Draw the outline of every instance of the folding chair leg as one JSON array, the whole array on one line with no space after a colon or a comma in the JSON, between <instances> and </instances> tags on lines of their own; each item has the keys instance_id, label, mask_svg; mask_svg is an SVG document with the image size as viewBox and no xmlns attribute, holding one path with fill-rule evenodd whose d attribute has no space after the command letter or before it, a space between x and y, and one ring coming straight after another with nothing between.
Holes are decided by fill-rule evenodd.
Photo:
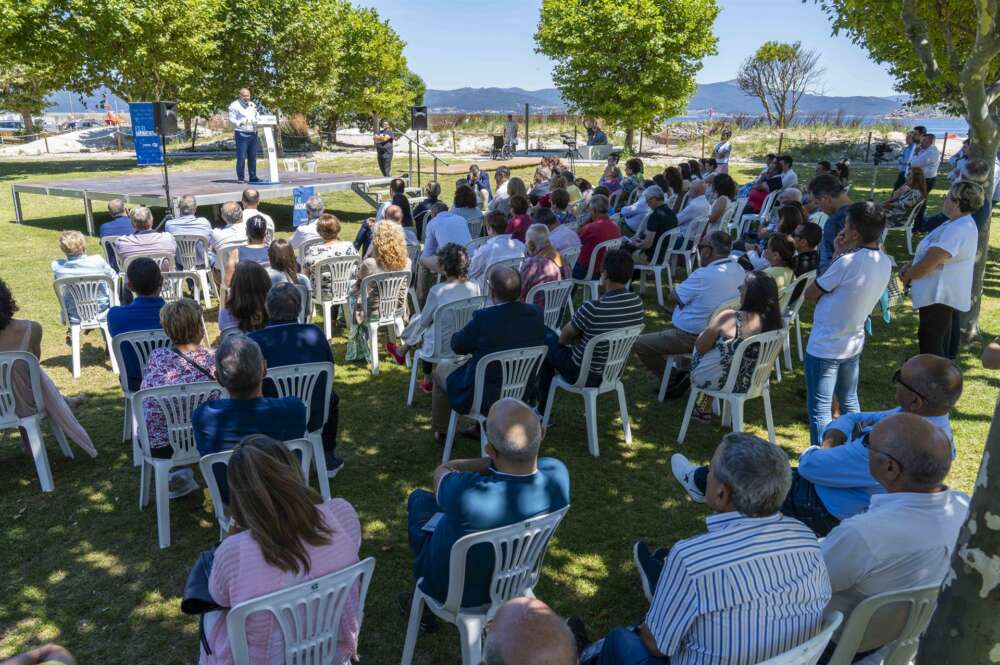
<instances>
[{"instance_id":1,"label":"folding chair leg","mask_svg":"<svg viewBox=\"0 0 1000 665\"><path fill-rule=\"evenodd\" d=\"M421 364L415 355L411 363L411 368L408 391L406 405L410 406L412 405L415 392L415 387L417 378L418 368Z\"/></svg>"},{"instance_id":2,"label":"folding chair leg","mask_svg":"<svg viewBox=\"0 0 1000 665\"><path fill-rule=\"evenodd\" d=\"M423 597L419 590L415 588L413 594L407 626L407 630L404 643L404 648L401 660L401 665L411 665L419 632L420 619L424 608Z\"/></svg>"},{"instance_id":3,"label":"folding chair leg","mask_svg":"<svg viewBox=\"0 0 1000 665\"><path fill-rule=\"evenodd\" d=\"M156 465L153 467L157 515L157 525L159 548L164 549L171 545L170 525L169 486L169 468L165 465Z\"/></svg>"},{"instance_id":4,"label":"folding chair leg","mask_svg":"<svg viewBox=\"0 0 1000 665\"><path fill-rule=\"evenodd\" d=\"M658 269L654 271L654 278L656 287L657 295L657 301L660 307L665 307L663 291L662 284L662 269Z\"/></svg>"},{"instance_id":5,"label":"folding chair leg","mask_svg":"<svg viewBox=\"0 0 1000 665\"><path fill-rule=\"evenodd\" d=\"M796 317L795 322L797 341L797 347L798 355L800 363L804 363L803 346L802 334L801 329L800 321L798 317Z\"/></svg>"},{"instance_id":6,"label":"folding chair leg","mask_svg":"<svg viewBox=\"0 0 1000 665\"><path fill-rule=\"evenodd\" d=\"M597 425L597 392L588 390L583 392L588 443L588 449L593 457L599 457L599 449Z\"/></svg>"},{"instance_id":7,"label":"folding chair leg","mask_svg":"<svg viewBox=\"0 0 1000 665\"><path fill-rule=\"evenodd\" d=\"M616 387L616 391L618 396L619 408L623 431L626 445L631 445L632 441L631 429L624 388L623 384L619 382Z\"/></svg>"},{"instance_id":8,"label":"folding chair leg","mask_svg":"<svg viewBox=\"0 0 1000 665\"><path fill-rule=\"evenodd\" d=\"M54 484L47 453L41 431L39 418L33 417L20 422L20 424L26 432L30 449L33 457L42 492L54 492Z\"/></svg>"},{"instance_id":9,"label":"folding chair leg","mask_svg":"<svg viewBox=\"0 0 1000 665\"><path fill-rule=\"evenodd\" d=\"M542 421L542 427L547 428L549 424L552 407L557 388L557 382L553 379L548 393Z\"/></svg>"},{"instance_id":10,"label":"folding chair leg","mask_svg":"<svg viewBox=\"0 0 1000 665\"><path fill-rule=\"evenodd\" d=\"M131 434L130 400L126 398L124 407L122 433L122 441L128 441Z\"/></svg>"},{"instance_id":11,"label":"folding chair leg","mask_svg":"<svg viewBox=\"0 0 1000 665\"><path fill-rule=\"evenodd\" d=\"M113 350L112 337L106 322L101 324L101 328L106 344L107 349L110 359L111 367L114 374L118 375L120 370L119 370Z\"/></svg>"},{"instance_id":12,"label":"folding chair leg","mask_svg":"<svg viewBox=\"0 0 1000 665\"><path fill-rule=\"evenodd\" d=\"M661 381L657 399L661 402L664 401L667 388L674 364L674 360L673 356L667 356L663 375Z\"/></svg>"},{"instance_id":13,"label":"folding chair leg","mask_svg":"<svg viewBox=\"0 0 1000 665\"><path fill-rule=\"evenodd\" d=\"M324 330L328 341L332 339L332 314L333 308L331 303L323 301L322 306L324 318Z\"/></svg>"},{"instance_id":14,"label":"folding chair leg","mask_svg":"<svg viewBox=\"0 0 1000 665\"><path fill-rule=\"evenodd\" d=\"M447 435L442 459L442 463L448 462L456 433L458 414L452 409L450 416Z\"/></svg>"},{"instance_id":15,"label":"folding chair leg","mask_svg":"<svg viewBox=\"0 0 1000 665\"><path fill-rule=\"evenodd\" d=\"M697 399L700 392L692 386L688 402L677 439L678 443L683 443L686 435Z\"/></svg>"},{"instance_id":16,"label":"folding chair leg","mask_svg":"<svg viewBox=\"0 0 1000 665\"><path fill-rule=\"evenodd\" d=\"M207 273L204 271L199 271L198 273L200 284L200 289L202 294L206 309L211 309L211 302L210 287L208 282Z\"/></svg>"},{"instance_id":17,"label":"folding chair leg","mask_svg":"<svg viewBox=\"0 0 1000 665\"><path fill-rule=\"evenodd\" d=\"M374 326L369 326L369 341L371 357L371 372L372 376L378 375L379 371L378 335L378 327Z\"/></svg>"},{"instance_id":18,"label":"folding chair leg","mask_svg":"<svg viewBox=\"0 0 1000 665\"><path fill-rule=\"evenodd\" d=\"M152 474L152 466L143 461L140 465L139 510L141 511L149 504L151 487L153 479Z\"/></svg>"},{"instance_id":19,"label":"folding chair leg","mask_svg":"<svg viewBox=\"0 0 1000 665\"><path fill-rule=\"evenodd\" d=\"M50 418L48 422L54 437L57 441L63 454L66 458L73 459L75 457L73 452L69 445L64 432L55 421Z\"/></svg>"},{"instance_id":20,"label":"folding chair leg","mask_svg":"<svg viewBox=\"0 0 1000 665\"><path fill-rule=\"evenodd\" d=\"M771 444L776 445L776 439L769 390L765 387L762 393L762 397L764 408L765 416L768 432L769 440Z\"/></svg>"},{"instance_id":21,"label":"folding chair leg","mask_svg":"<svg viewBox=\"0 0 1000 665\"><path fill-rule=\"evenodd\" d=\"M79 379L81 372L81 329L79 325L71 325L71 338L72 360L72 374L74 379Z\"/></svg>"},{"instance_id":22,"label":"folding chair leg","mask_svg":"<svg viewBox=\"0 0 1000 665\"><path fill-rule=\"evenodd\" d=\"M732 430L734 432L743 432L743 412L744 402L740 399L733 399L731 406Z\"/></svg>"},{"instance_id":23,"label":"folding chair leg","mask_svg":"<svg viewBox=\"0 0 1000 665\"><path fill-rule=\"evenodd\" d=\"M315 436L310 436L309 438L311 445L315 467L317 472L318 485L320 490L321 496L326 500L330 500L331 493L324 448L321 437L318 432ZM308 476L305 481L308 483Z\"/></svg>"},{"instance_id":24,"label":"folding chair leg","mask_svg":"<svg viewBox=\"0 0 1000 665\"><path fill-rule=\"evenodd\" d=\"M484 627L484 622L482 618L476 615L468 616L459 615L457 623L460 635L462 659L462 665L480 665L482 658L482 635Z\"/></svg>"}]
</instances>

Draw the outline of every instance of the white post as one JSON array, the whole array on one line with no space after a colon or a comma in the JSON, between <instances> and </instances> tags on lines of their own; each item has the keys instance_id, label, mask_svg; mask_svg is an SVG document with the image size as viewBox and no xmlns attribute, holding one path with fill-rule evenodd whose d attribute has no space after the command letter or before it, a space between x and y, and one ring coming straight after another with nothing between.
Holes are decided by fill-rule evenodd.
<instances>
[{"instance_id":1,"label":"white post","mask_svg":"<svg viewBox=\"0 0 1000 665\"><path fill-rule=\"evenodd\" d=\"M269 173L268 184L277 184L280 182L275 141L274 139L273 128L278 123L275 115L260 115L258 118L258 127L263 128L265 142L267 154Z\"/></svg>"}]
</instances>

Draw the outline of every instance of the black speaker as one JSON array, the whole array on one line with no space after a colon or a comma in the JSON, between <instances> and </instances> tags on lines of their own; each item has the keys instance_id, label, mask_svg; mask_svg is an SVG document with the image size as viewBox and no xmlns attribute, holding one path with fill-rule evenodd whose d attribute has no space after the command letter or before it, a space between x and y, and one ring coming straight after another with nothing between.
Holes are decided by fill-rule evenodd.
<instances>
[{"instance_id":1,"label":"black speaker","mask_svg":"<svg viewBox=\"0 0 1000 665\"><path fill-rule=\"evenodd\" d=\"M424 131L428 130L428 113L427 106L411 106L411 128L414 130L420 130Z\"/></svg>"},{"instance_id":2,"label":"black speaker","mask_svg":"<svg viewBox=\"0 0 1000 665\"><path fill-rule=\"evenodd\" d=\"M173 101L153 101L154 128L157 133L164 136L176 133L178 129L177 102Z\"/></svg>"}]
</instances>

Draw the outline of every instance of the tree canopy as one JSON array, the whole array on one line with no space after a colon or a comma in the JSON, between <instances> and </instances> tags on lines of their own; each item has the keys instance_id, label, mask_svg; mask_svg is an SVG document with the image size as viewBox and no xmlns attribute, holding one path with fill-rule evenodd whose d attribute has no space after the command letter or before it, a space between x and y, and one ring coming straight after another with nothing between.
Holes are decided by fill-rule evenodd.
<instances>
[{"instance_id":1,"label":"tree canopy","mask_svg":"<svg viewBox=\"0 0 1000 665\"><path fill-rule=\"evenodd\" d=\"M772 41L767 41L744 62L737 75L737 85L746 93L760 99L769 123L784 128L793 122L802 95L813 90L818 83L823 71L818 65L819 54L815 51L804 49L799 41L791 44Z\"/></svg>"}]
</instances>

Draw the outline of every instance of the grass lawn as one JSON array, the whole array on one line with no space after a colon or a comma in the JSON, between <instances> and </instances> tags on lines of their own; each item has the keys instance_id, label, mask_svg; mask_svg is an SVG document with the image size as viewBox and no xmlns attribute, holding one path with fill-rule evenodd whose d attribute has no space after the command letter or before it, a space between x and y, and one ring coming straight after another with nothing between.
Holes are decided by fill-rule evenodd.
<instances>
[{"instance_id":1,"label":"grass lawn","mask_svg":"<svg viewBox=\"0 0 1000 665\"><path fill-rule=\"evenodd\" d=\"M99 334L86 335L81 379L73 380L52 284L50 261L61 256L56 241L61 229L85 229L80 201L23 195L26 224L14 225L11 199L5 191L0 198L3 243L0 252L0 276L11 285L24 317L40 321L44 329L42 366L67 395L92 394L78 414L101 454L92 461L79 451L75 460L64 459L49 433L45 433L57 491L42 495L33 464L10 429L0 433L0 511L4 522L0 567L8 571L0 588L0 660L43 642L58 641L75 652L81 663L194 663L197 657L197 621L180 613L179 602L188 570L198 552L214 545L218 535L207 492L198 492L171 504L173 546L161 551L157 545L154 506L138 511L138 470L132 466L129 447L121 441L122 397ZM551 546L537 594L563 615L582 615L594 635L641 618L646 606L631 559L631 544L641 538L663 546L703 531L706 509L690 502L670 476L669 456L680 450L697 462L707 462L723 431L718 424L693 424L684 445L675 443L685 400L655 402L656 381L634 366L625 375L634 438L631 446L624 445L612 395L600 399L600 459L588 455L581 399L561 392L554 405L554 424L543 445L543 454L562 459L570 470L572 507ZM341 405L340 453L347 461L332 490L356 506L364 531L361 555L378 559L359 648L367 664L398 662L406 625L396 606L396 592L412 586L411 557L405 537L406 497L413 488L427 487L442 453L429 434L429 397L419 393L412 408L404 407L407 370L384 361L381 375L372 379L366 366L344 363L345 333L341 327L333 343ZM999 383L980 367L978 343L965 349L960 361L967 383L952 420L959 454L950 477L951 485L970 492L977 471ZM892 407L891 373L916 351L916 316L908 309L888 325L877 319L865 348L860 393L866 410ZM778 438L793 460L808 444L801 363L772 389ZM0 162L0 183L128 172L133 161L53 161ZM459 663L457 631L445 625L438 634L419 637L416 662L442 664ZM353 238L358 222L369 214L354 193L327 195L325 203L345 221L345 237ZM999 279L994 248L987 280L982 326L987 333L1000 332ZM321 170L376 174L374 158L343 158L321 164ZM281 235L290 235L291 200L262 206L276 220ZM647 288L647 331L663 328L668 321ZM750 403L745 420L750 430L765 437L760 399ZM229 159L176 163L174 171L230 168ZM459 441L453 454L470 457L478 452L473 442ZM858 191L867 191L871 170L855 169ZM880 198L885 198L895 171L882 169ZM903 259L902 233L890 235L890 250ZM215 309L208 314L211 336L217 335ZM735 168L742 180L758 168ZM597 168L581 168L582 175L596 179ZM930 206L936 212L942 197L938 189ZM449 198L455 184L444 184Z\"/></svg>"}]
</instances>

